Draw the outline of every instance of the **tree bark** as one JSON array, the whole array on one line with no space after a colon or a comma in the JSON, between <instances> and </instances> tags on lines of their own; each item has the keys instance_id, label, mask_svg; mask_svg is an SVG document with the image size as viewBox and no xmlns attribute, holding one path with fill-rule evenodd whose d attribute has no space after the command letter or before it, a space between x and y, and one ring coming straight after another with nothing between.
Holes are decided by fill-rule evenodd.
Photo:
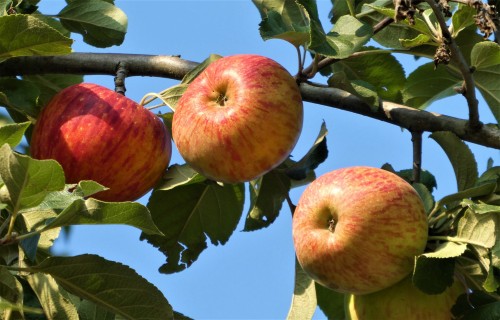
<instances>
[{"instance_id":1,"label":"tree bark","mask_svg":"<svg viewBox=\"0 0 500 320\"><path fill-rule=\"evenodd\" d=\"M375 109L358 97L340 89L314 86L306 83L300 83L300 89L304 101L345 110L376 119L402 127L412 132L424 132L449 131L454 133L463 140L488 147L500 149L500 130L496 124L483 125L479 130L471 130L467 120L416 109L383 100L379 107ZM34 56L10 58L0 64L0 76L15 76L39 74L82 74L89 75L94 74L115 75L118 64L123 63L128 67L128 76L145 76L160 77L180 80L191 70L196 67L199 63L182 59L176 56L162 56L125 54L73 53L68 55L56 56Z\"/></svg>"}]
</instances>

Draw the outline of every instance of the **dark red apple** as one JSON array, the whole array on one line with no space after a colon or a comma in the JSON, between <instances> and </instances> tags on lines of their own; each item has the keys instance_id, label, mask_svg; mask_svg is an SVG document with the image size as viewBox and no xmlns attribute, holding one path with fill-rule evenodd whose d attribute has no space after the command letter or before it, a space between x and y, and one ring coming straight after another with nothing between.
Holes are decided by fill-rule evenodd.
<instances>
[{"instance_id":1,"label":"dark red apple","mask_svg":"<svg viewBox=\"0 0 500 320\"><path fill-rule=\"evenodd\" d=\"M171 155L171 138L163 123L157 116L134 101L107 88L94 84L84 83L71 86L57 93L42 111L35 125L31 142L31 155L37 159L56 159L64 169L67 183L76 183L82 180L94 180L110 189L96 194L95 198L107 201L134 201L149 191L158 182L169 163Z\"/></svg>"}]
</instances>

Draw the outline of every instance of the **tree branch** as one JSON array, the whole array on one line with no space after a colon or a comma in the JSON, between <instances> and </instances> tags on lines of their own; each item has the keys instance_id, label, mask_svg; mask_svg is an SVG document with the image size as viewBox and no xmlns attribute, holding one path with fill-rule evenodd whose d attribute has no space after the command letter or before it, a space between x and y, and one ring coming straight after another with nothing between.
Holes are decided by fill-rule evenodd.
<instances>
[{"instance_id":1,"label":"tree branch","mask_svg":"<svg viewBox=\"0 0 500 320\"><path fill-rule=\"evenodd\" d=\"M171 56L134 55L124 54L74 53L69 55L57 56L37 56L12 58L0 63L0 76L16 76L34 74L96 74L115 75L117 64L121 62L126 64L128 69L128 76L148 76L168 78L180 80L191 70L198 65L198 63ZM408 129L410 131L432 132L439 131L451 131L463 140L488 147L500 149L500 130L496 124L486 125L477 130L471 130L466 120L420 110L390 102L382 102L379 108L374 112L371 106L356 96L337 88L322 88L305 83L301 83L300 88L303 100L356 113Z\"/></svg>"},{"instance_id":2,"label":"tree branch","mask_svg":"<svg viewBox=\"0 0 500 320\"><path fill-rule=\"evenodd\" d=\"M482 124L480 122L479 118L478 103L475 92L475 82L470 68L460 49L451 35L442 12L435 0L426 0L432 9L440 26L442 34L445 40L445 44L448 45L452 55L452 59L455 60L464 80L464 84L462 92L467 101L469 109L469 125L472 130L476 130L480 128Z\"/></svg>"}]
</instances>

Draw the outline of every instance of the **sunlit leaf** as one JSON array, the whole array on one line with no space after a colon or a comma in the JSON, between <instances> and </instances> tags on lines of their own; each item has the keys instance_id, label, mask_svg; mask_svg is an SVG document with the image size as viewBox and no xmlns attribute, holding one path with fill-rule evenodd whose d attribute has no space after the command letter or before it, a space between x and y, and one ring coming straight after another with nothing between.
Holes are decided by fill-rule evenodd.
<instances>
[{"instance_id":1,"label":"sunlit leaf","mask_svg":"<svg viewBox=\"0 0 500 320\"><path fill-rule=\"evenodd\" d=\"M24 133L31 123L29 122L23 122L25 123L20 123L8 124L0 127L0 145L4 145L5 143L9 144L12 148L18 145L21 141L23 137Z\"/></svg>"},{"instance_id":2,"label":"sunlit leaf","mask_svg":"<svg viewBox=\"0 0 500 320\"><path fill-rule=\"evenodd\" d=\"M61 10L57 16L60 20L63 26L70 31L82 34L84 41L89 44L98 47L109 47L113 45L120 45L123 41L127 30L128 20L126 14L113 4L100 0L80 0L70 2Z\"/></svg>"},{"instance_id":3,"label":"sunlit leaf","mask_svg":"<svg viewBox=\"0 0 500 320\"><path fill-rule=\"evenodd\" d=\"M471 6L461 5L459 9L453 14L452 19L452 29L453 27L452 37L456 37L461 31L470 26L474 24L474 16L477 12L476 9Z\"/></svg>"},{"instance_id":4,"label":"sunlit leaf","mask_svg":"<svg viewBox=\"0 0 500 320\"><path fill-rule=\"evenodd\" d=\"M52 276L57 283L70 293L93 302L127 319L146 319L151 320L156 319L161 320L174 318L172 308L161 292L153 285L139 275L132 269L122 264L104 259L96 255L87 254L71 257L50 257L38 265L26 269L32 272L39 272Z\"/></svg>"},{"instance_id":5,"label":"sunlit leaf","mask_svg":"<svg viewBox=\"0 0 500 320\"><path fill-rule=\"evenodd\" d=\"M295 260L295 278L294 291L290 308L287 316L287 320L294 320L311 319L315 312L317 305L315 283L304 271L296 259Z\"/></svg>"}]
</instances>

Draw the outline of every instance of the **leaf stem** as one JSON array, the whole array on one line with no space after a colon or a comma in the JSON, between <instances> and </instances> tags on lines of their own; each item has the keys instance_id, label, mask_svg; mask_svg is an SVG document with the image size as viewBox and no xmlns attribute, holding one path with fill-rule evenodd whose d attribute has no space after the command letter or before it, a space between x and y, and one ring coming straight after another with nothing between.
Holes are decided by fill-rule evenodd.
<instances>
[{"instance_id":1,"label":"leaf stem","mask_svg":"<svg viewBox=\"0 0 500 320\"><path fill-rule=\"evenodd\" d=\"M490 248L482 243L472 240L463 238L447 236L430 236L429 235L428 240L439 240L452 242L463 243L479 246L483 248L490 249Z\"/></svg>"}]
</instances>

